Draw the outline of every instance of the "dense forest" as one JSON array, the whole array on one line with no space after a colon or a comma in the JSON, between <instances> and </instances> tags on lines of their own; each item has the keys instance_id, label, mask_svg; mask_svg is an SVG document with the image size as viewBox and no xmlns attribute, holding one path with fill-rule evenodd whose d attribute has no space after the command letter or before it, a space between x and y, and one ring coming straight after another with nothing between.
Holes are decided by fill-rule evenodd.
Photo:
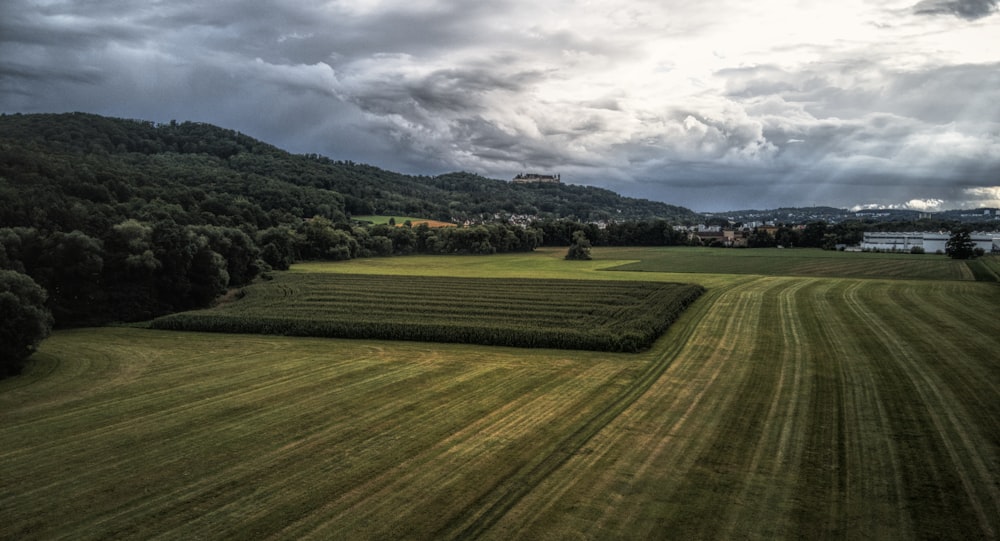
<instances>
[{"instance_id":1,"label":"dense forest","mask_svg":"<svg viewBox=\"0 0 1000 541\"><path fill-rule=\"evenodd\" d=\"M583 221L646 219L697 220L700 216L687 209L658 202L623 197L608 190L568 184L517 184L459 172L434 177L405 175L350 161L334 161L318 155L294 155L239 133L203 123L190 122L162 124L77 113L66 115L0 115L0 160L3 176L15 186L5 189L3 222L28 220L33 227L44 227L45 216L32 216L32 208L59 209L72 213L72 204L128 206L131 213L162 213L163 205L179 221L249 222L260 228L318 215L338 222L354 214L408 215L453 222L476 221L501 215L528 215L546 218L568 218ZM76 219L75 230L87 224L79 217L61 215L56 220ZM188 216L208 213L216 218ZM12 201L13 190L20 197Z\"/></svg>"}]
</instances>

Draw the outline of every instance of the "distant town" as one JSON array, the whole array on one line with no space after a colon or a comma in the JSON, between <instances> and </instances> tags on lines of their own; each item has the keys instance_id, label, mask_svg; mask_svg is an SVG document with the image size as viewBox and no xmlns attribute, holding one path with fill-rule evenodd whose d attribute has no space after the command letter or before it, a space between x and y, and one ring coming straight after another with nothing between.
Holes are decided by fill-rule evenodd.
<instances>
[{"instance_id":1,"label":"distant town","mask_svg":"<svg viewBox=\"0 0 1000 541\"><path fill-rule=\"evenodd\" d=\"M854 210L825 206L813 206L809 207L785 207L767 210L756 210L752 209L717 212L704 212L699 214L709 223L727 223L750 227L805 224L811 222L822 221L831 224L853 221L892 222L909 222L925 220L956 221L966 223L991 222L1000 222L1000 208L986 208L947 210L935 212L895 208ZM565 184L560 174L522 173L512 177L511 182L517 184ZM533 217L521 216L525 223Z\"/></svg>"},{"instance_id":2,"label":"distant town","mask_svg":"<svg viewBox=\"0 0 1000 541\"><path fill-rule=\"evenodd\" d=\"M881 222L930 220L947 220L963 222L977 222L1000 221L1000 208L985 208L931 212L903 209L870 209L855 211L830 207L805 207L803 208L782 208L770 210L743 210L713 213L702 213L708 218L724 218L728 221L752 226L765 225L775 225L780 223L793 224L806 223L814 221L824 221L828 223L862 220Z\"/></svg>"}]
</instances>

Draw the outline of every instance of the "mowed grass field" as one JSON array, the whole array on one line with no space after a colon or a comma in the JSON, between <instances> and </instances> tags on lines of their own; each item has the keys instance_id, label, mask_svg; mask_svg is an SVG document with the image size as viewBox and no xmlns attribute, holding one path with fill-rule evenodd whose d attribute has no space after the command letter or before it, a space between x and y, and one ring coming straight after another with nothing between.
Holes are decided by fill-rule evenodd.
<instances>
[{"instance_id":1,"label":"mowed grass field","mask_svg":"<svg viewBox=\"0 0 1000 541\"><path fill-rule=\"evenodd\" d=\"M929 254L849 252L827 251L812 249L743 249L709 248L695 249L676 247L648 249L645 253L626 249L616 249L620 255L634 254L638 261L625 264L613 270L638 271L727 274L763 274L767 275L921 279L936 280L975 280L972 268L981 264L979 260L974 262L951 259L943 255Z\"/></svg>"},{"instance_id":2,"label":"mowed grass field","mask_svg":"<svg viewBox=\"0 0 1000 541\"><path fill-rule=\"evenodd\" d=\"M63 331L47 340L23 377L0 381L0 535L3 539L204 538L309 539L649 539L793 538L994 539L1000 535L1000 334L995 311L1000 302L1000 286L966 279L916 279L898 270L889 278L604 271L643 258L645 250L596 250L594 262L565 262L555 249L513 256L396 258L298 266L292 272L311 272L650 280L701 283L709 289L646 353L630 354L400 342L205 334L118 328Z\"/></svg>"}]
</instances>

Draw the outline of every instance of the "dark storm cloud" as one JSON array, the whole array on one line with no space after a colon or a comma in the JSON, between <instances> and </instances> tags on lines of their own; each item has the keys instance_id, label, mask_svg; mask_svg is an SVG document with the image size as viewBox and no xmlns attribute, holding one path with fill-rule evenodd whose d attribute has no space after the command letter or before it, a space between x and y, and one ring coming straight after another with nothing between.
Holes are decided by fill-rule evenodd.
<instances>
[{"instance_id":1,"label":"dark storm cloud","mask_svg":"<svg viewBox=\"0 0 1000 541\"><path fill-rule=\"evenodd\" d=\"M46 82L63 82L89 84L96 84L105 78L100 71L93 69L70 72L54 69L46 69L35 66L0 60L0 85L6 86L5 82L23 81ZM13 84L8 90L13 92L18 90ZM26 88L23 92L30 92Z\"/></svg>"},{"instance_id":2,"label":"dark storm cloud","mask_svg":"<svg viewBox=\"0 0 1000 541\"><path fill-rule=\"evenodd\" d=\"M493 123L481 118L459 120L455 129L456 140L465 140L469 142L464 149L482 159L502 162L511 166L552 168L564 163L565 157L558 149L549 145L539 145L500 129Z\"/></svg>"},{"instance_id":3,"label":"dark storm cloud","mask_svg":"<svg viewBox=\"0 0 1000 541\"><path fill-rule=\"evenodd\" d=\"M15 112L84 111L165 122L171 119L205 121L236 129L295 152L313 152L423 175L463 169L501 178L532 170L562 172L564 179L709 210L754 200L786 203L798 197L842 206L869 200L993 196L1000 157L1000 54L985 40L998 2L923 1L904 14L867 10L818 26L809 0L796 4L797 16L789 6L730 2L709 6L677 2L590 2L507 0L479 3L450 0L359 0L312 3L285 0L194 2L190 0L149 2L8 0L0 4L0 111ZM759 27L779 12L788 19L783 35L810 26L805 41L779 41ZM950 53L978 41L973 61ZM854 25L856 38L826 30L831 25ZM982 32L947 42L950 31Z\"/></svg>"},{"instance_id":4,"label":"dark storm cloud","mask_svg":"<svg viewBox=\"0 0 1000 541\"><path fill-rule=\"evenodd\" d=\"M992 14L997 10L998 0L923 0L913 7L915 13L922 15L952 15L969 20L973 20L985 17Z\"/></svg>"},{"instance_id":5,"label":"dark storm cloud","mask_svg":"<svg viewBox=\"0 0 1000 541\"><path fill-rule=\"evenodd\" d=\"M542 74L535 72L525 72L509 74L503 74L494 67L473 67L466 69L454 69L438 70L415 80L409 81L398 89L399 93L408 97L419 104L423 109L431 113L476 111L486 106L481 96L492 92L517 93L522 91Z\"/></svg>"},{"instance_id":6,"label":"dark storm cloud","mask_svg":"<svg viewBox=\"0 0 1000 541\"><path fill-rule=\"evenodd\" d=\"M46 45L57 43L61 46L77 48L103 44L109 40L134 41L141 39L143 34L139 29L88 19L62 17L58 18L46 17L31 13L18 13L13 9L3 9L4 22L0 26L3 30L2 42L30 45Z\"/></svg>"}]
</instances>

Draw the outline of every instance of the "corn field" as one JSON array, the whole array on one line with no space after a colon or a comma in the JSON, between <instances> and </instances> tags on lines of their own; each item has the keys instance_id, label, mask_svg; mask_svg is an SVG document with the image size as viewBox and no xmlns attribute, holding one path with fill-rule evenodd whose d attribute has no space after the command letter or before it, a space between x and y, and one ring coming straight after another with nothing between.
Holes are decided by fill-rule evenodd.
<instances>
[{"instance_id":1,"label":"corn field","mask_svg":"<svg viewBox=\"0 0 1000 541\"><path fill-rule=\"evenodd\" d=\"M278 275L275 280L246 287L241 299L211 309L174 314L154 320L150 325L157 329L348 338L406 340L624 352L638 352L648 347L704 291L701 286L689 284L572 280L501 279L407 276L290 273Z\"/></svg>"}]
</instances>

